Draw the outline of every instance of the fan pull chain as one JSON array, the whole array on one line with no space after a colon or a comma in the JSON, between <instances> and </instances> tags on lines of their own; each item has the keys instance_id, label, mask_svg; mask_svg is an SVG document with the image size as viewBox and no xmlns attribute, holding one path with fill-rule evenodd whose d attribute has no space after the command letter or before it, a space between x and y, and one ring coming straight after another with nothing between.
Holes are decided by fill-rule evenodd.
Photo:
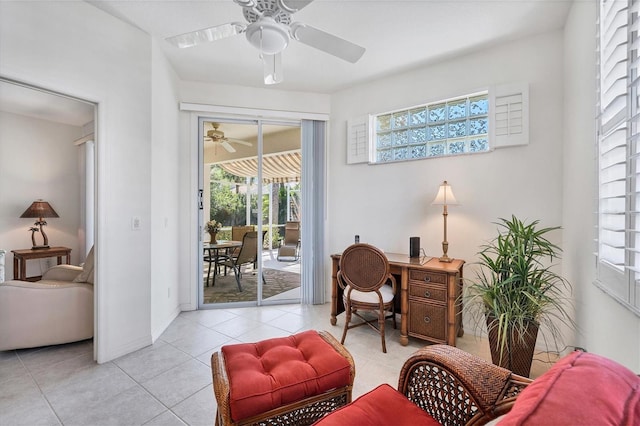
<instances>
[{"instance_id":1,"label":"fan pull chain","mask_svg":"<svg viewBox=\"0 0 640 426\"><path fill-rule=\"evenodd\" d=\"M260 26L260 51L259 58L262 60L264 60L263 51L263 26Z\"/></svg>"}]
</instances>

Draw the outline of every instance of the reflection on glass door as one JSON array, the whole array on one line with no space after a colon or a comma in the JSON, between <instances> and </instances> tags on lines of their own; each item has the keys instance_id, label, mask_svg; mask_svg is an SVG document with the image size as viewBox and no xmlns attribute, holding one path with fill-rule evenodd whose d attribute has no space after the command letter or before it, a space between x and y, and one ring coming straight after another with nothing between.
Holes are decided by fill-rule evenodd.
<instances>
[{"instance_id":1,"label":"reflection on glass door","mask_svg":"<svg viewBox=\"0 0 640 426\"><path fill-rule=\"evenodd\" d=\"M200 297L201 306L232 303L248 305L290 302L300 299L300 262L299 251L300 231L292 231L293 224L301 224L299 191L300 179L300 126L264 125L259 122L230 122L200 119L203 142L203 198L202 220L203 232L202 281ZM289 250L293 244L294 252Z\"/></svg>"},{"instance_id":2,"label":"reflection on glass door","mask_svg":"<svg viewBox=\"0 0 640 426\"><path fill-rule=\"evenodd\" d=\"M261 302L268 304L299 302L301 282L301 254L300 249L302 233L301 200L300 196L301 166L301 134L299 125L280 125L268 123L262 126L263 141L262 174L263 219L265 236L264 250L262 258L264 282Z\"/></svg>"}]
</instances>

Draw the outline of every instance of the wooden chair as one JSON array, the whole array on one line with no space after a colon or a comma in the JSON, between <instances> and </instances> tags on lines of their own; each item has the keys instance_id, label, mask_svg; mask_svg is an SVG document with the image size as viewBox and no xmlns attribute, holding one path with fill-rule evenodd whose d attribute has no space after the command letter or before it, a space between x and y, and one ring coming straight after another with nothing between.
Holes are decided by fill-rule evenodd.
<instances>
[{"instance_id":1,"label":"wooden chair","mask_svg":"<svg viewBox=\"0 0 640 426\"><path fill-rule=\"evenodd\" d=\"M385 320L390 317L385 315L390 310L394 328L396 328L394 297L396 293L396 280L391 274L388 260L382 251L375 247L367 244L355 244L348 247L343 253L340 260L340 269L337 275L337 281L344 291L343 296L346 317L341 343L344 344L348 329L367 324L377 331L381 335L382 349L386 354L385 333ZM367 320L357 311L377 311L378 328L373 322L377 319ZM350 326L352 315L359 317L364 321ZM391 286L385 285L387 281L391 282Z\"/></svg>"},{"instance_id":2,"label":"wooden chair","mask_svg":"<svg viewBox=\"0 0 640 426\"><path fill-rule=\"evenodd\" d=\"M300 222L296 221L288 221L285 226L284 237L278 250L277 260L281 261L286 258L293 258L296 262L299 258L300 240Z\"/></svg>"}]
</instances>

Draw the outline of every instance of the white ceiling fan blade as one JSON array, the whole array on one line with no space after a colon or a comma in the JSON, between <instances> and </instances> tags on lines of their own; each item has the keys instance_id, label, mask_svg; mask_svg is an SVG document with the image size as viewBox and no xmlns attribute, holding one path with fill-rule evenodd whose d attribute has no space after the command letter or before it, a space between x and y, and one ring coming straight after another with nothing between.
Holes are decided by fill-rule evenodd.
<instances>
[{"instance_id":1,"label":"white ceiling fan blade","mask_svg":"<svg viewBox=\"0 0 640 426\"><path fill-rule=\"evenodd\" d=\"M226 138L226 141L236 143L242 145L251 147L253 144L249 142L242 140L230 138Z\"/></svg>"},{"instance_id":2,"label":"white ceiling fan blade","mask_svg":"<svg viewBox=\"0 0 640 426\"><path fill-rule=\"evenodd\" d=\"M225 140L223 140L222 139L221 144L227 151L231 153L236 152L236 149L232 146Z\"/></svg>"},{"instance_id":3,"label":"white ceiling fan blade","mask_svg":"<svg viewBox=\"0 0 640 426\"><path fill-rule=\"evenodd\" d=\"M294 13L302 9L312 2L314 0L278 0L278 5L283 9L290 13Z\"/></svg>"},{"instance_id":4,"label":"white ceiling fan blade","mask_svg":"<svg viewBox=\"0 0 640 426\"><path fill-rule=\"evenodd\" d=\"M246 28L245 24L237 23L227 23L224 24L195 31L167 38L164 40L180 48L185 48L195 46L195 45L222 39L242 33Z\"/></svg>"},{"instance_id":5,"label":"white ceiling fan blade","mask_svg":"<svg viewBox=\"0 0 640 426\"><path fill-rule=\"evenodd\" d=\"M283 73L281 57L281 52L280 52L273 55L263 54L264 76L264 82L266 85L270 85L279 83L283 81Z\"/></svg>"},{"instance_id":6,"label":"white ceiling fan blade","mask_svg":"<svg viewBox=\"0 0 640 426\"><path fill-rule=\"evenodd\" d=\"M291 24L291 33L294 38L300 42L345 60L352 63L357 62L362 56L366 49L348 41L305 24L295 22Z\"/></svg>"}]
</instances>

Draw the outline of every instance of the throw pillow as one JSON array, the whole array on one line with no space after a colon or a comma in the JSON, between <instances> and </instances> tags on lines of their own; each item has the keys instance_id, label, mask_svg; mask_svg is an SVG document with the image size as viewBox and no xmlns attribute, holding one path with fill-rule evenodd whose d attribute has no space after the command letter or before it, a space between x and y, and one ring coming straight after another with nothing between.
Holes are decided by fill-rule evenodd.
<instances>
[{"instance_id":1,"label":"throw pillow","mask_svg":"<svg viewBox=\"0 0 640 426\"><path fill-rule=\"evenodd\" d=\"M500 426L513 425L613 425L640 425L640 378L625 367L607 358L589 353L576 351L561 359L555 365L526 388L517 399L515 405L499 424Z\"/></svg>"},{"instance_id":2,"label":"throw pillow","mask_svg":"<svg viewBox=\"0 0 640 426\"><path fill-rule=\"evenodd\" d=\"M72 282L85 282L93 284L94 278L93 279L94 265L94 248L93 246L87 256L83 265L83 270Z\"/></svg>"}]
</instances>

